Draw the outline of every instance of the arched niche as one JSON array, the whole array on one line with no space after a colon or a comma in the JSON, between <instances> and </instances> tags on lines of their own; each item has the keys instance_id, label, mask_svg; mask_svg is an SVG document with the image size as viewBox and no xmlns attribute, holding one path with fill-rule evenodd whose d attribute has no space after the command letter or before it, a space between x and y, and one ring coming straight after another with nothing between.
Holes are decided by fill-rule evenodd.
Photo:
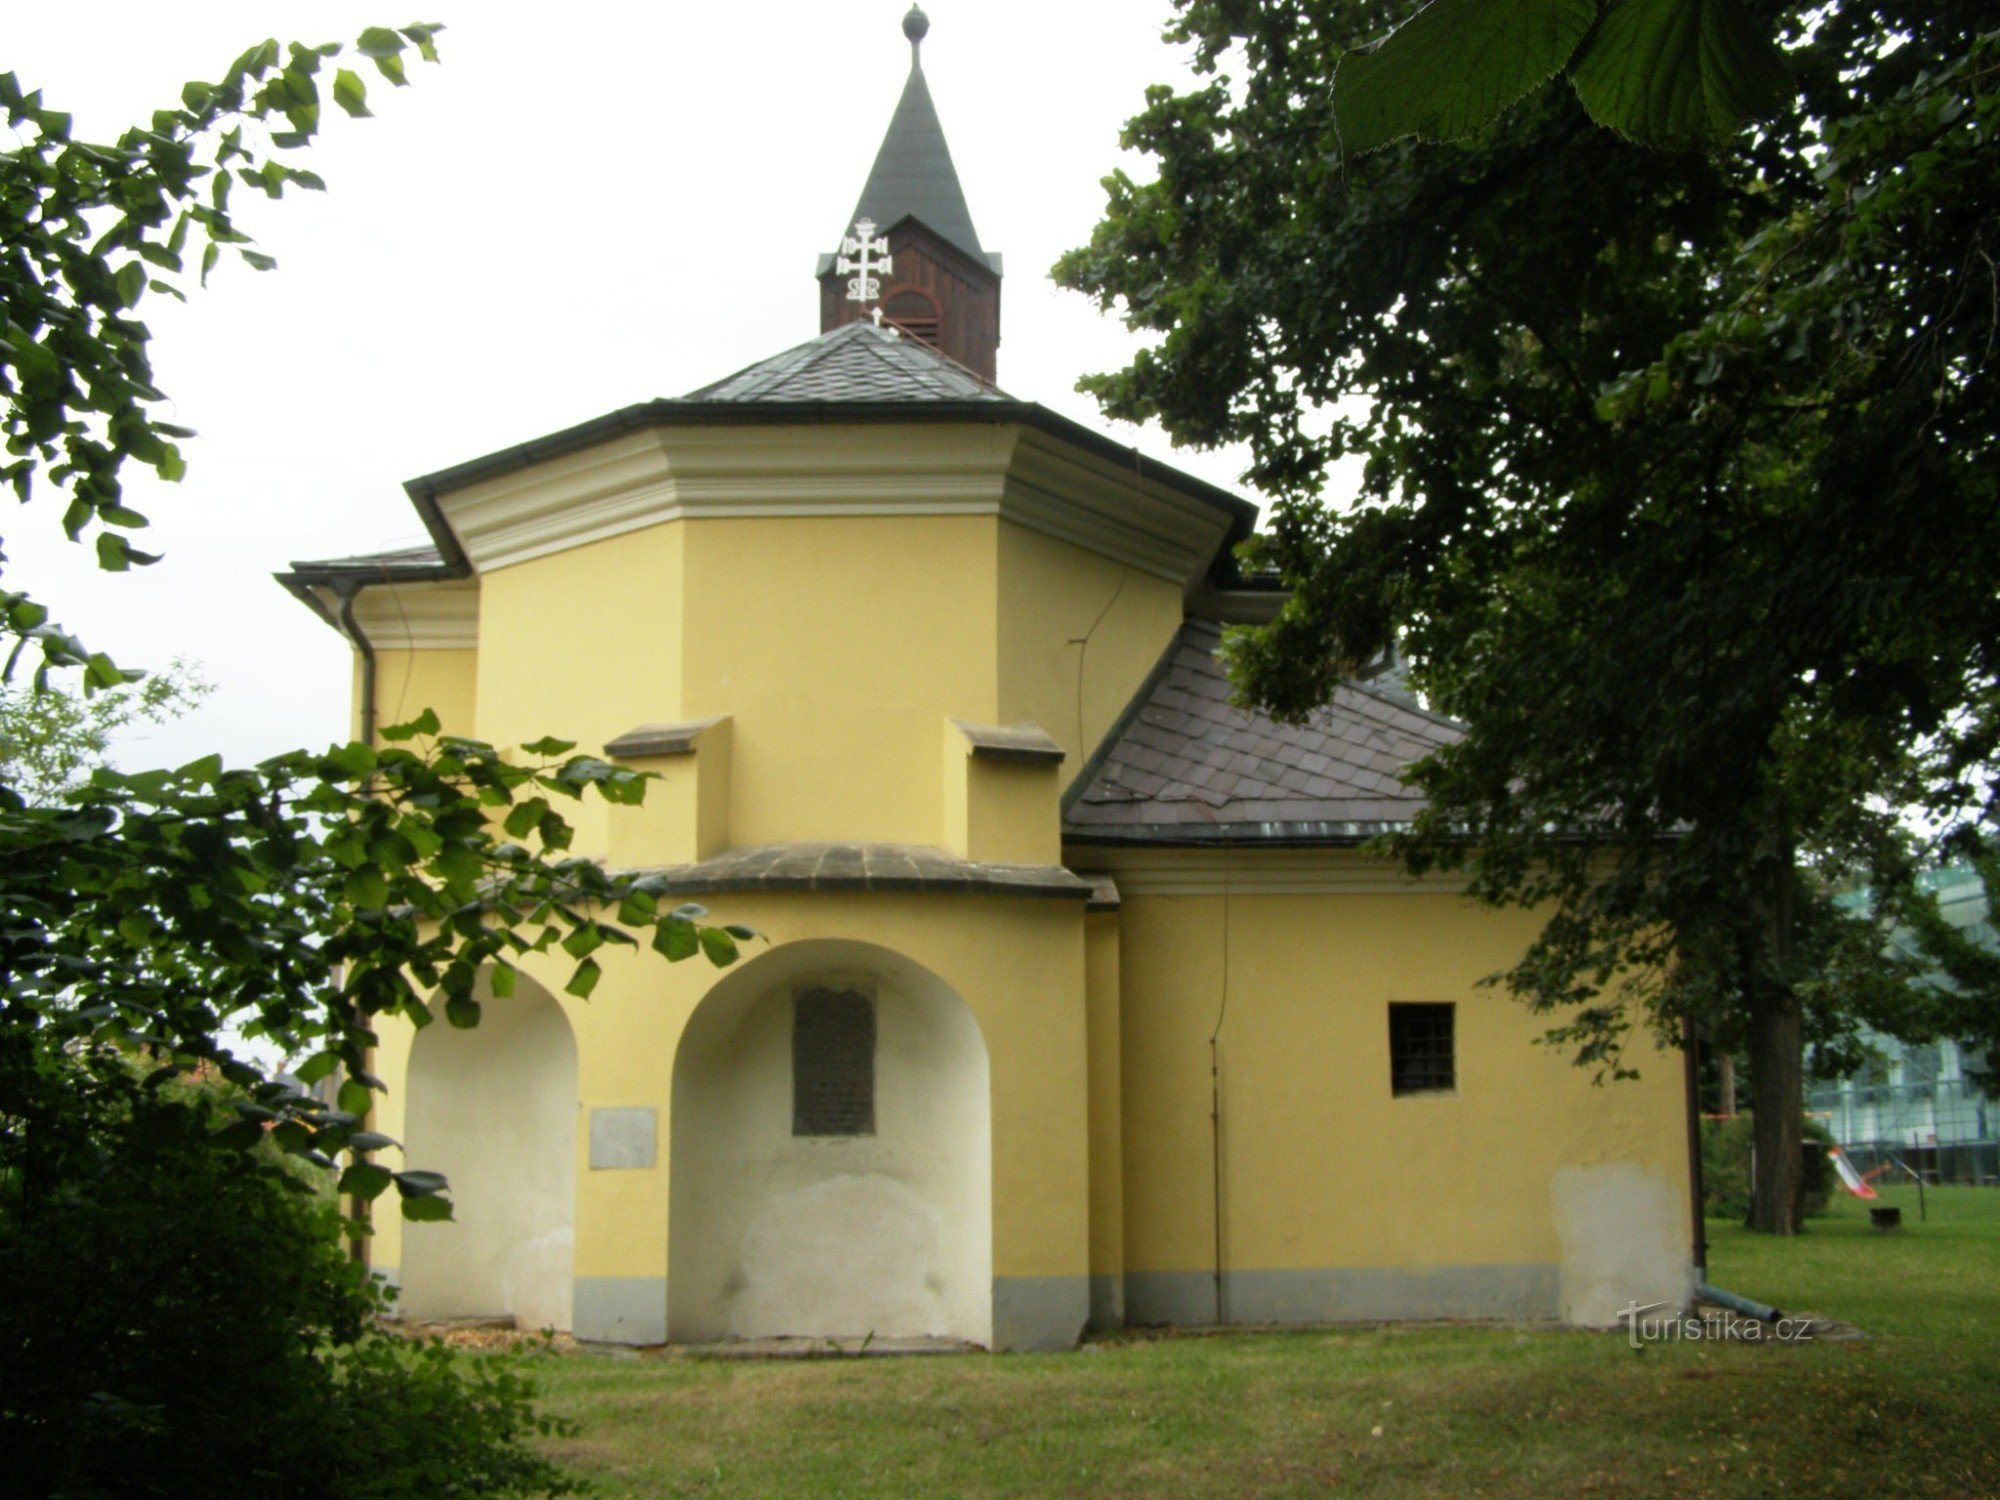
<instances>
[{"instance_id":1,"label":"arched niche","mask_svg":"<svg viewBox=\"0 0 2000 1500\"><path fill-rule=\"evenodd\" d=\"M976 1021L962 999L937 975L891 950L850 941L814 940L780 946L725 976L702 1001L683 1033L674 1064L670 1172L669 1329L676 1342L765 1337L947 1338L987 1344L992 1332L991 1127L987 1051ZM800 994L865 995L872 1013L873 1078L870 1134L809 1134L815 1120L795 1096L795 1024ZM809 1015L806 1040L825 1035Z\"/></svg>"},{"instance_id":2,"label":"arched niche","mask_svg":"<svg viewBox=\"0 0 2000 1500\"><path fill-rule=\"evenodd\" d=\"M521 1328L571 1328L578 1073L576 1040L560 1005L547 990L521 974L514 995L498 1000L481 981L482 1018L476 1027L460 1031L439 1019L414 1038L407 1075L405 1155L410 1166L443 1172L449 1179L454 1221L404 1225L400 1308L417 1318L513 1317Z\"/></svg>"}]
</instances>

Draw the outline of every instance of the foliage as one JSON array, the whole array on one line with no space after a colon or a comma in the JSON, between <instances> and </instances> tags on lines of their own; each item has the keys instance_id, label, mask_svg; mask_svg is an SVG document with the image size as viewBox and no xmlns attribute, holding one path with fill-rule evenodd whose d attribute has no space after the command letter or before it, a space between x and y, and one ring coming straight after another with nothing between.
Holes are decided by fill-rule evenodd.
<instances>
[{"instance_id":1,"label":"foliage","mask_svg":"<svg viewBox=\"0 0 2000 1500\"><path fill-rule=\"evenodd\" d=\"M205 1091L144 1089L124 1053L99 1048L61 1060L67 1116L35 1141L32 1173L14 1165L0 1183L0 1370L0 1441L9 1455L9 1485L22 1495L163 1496L226 1492L292 1497L567 1494L573 1487L528 1444L552 1425L535 1417L520 1379L407 1345L376 1327L380 1294L339 1247L330 1198L270 1151L215 1151L217 1102Z\"/></svg>"},{"instance_id":2,"label":"foliage","mask_svg":"<svg viewBox=\"0 0 2000 1500\"><path fill-rule=\"evenodd\" d=\"M124 503L121 474L128 461L146 465L171 482L187 468L179 443L193 434L155 415L164 395L153 385L146 326L133 315L148 291L184 299L189 260L198 254L197 280L203 285L227 249L258 270L276 265L238 225L230 203L237 186L277 199L289 188L322 189L322 179L283 158L311 141L320 127L322 72L346 50L339 44L305 45L267 40L236 59L219 83L188 82L177 108L160 109L109 144L75 140L71 119L9 73L0 74L0 101L16 144L0 153L0 219L7 253L0 257L0 376L7 458L0 475L21 501L31 500L38 476L67 496L62 527L73 541L92 534L99 565L114 572L156 561L128 538L148 520ZM0 590L0 634L15 637L5 676L30 642L39 650L38 683L51 667L80 666L92 691L125 680L115 664L49 622L47 609L22 590ZM404 53L436 61L434 24L364 30L353 49L394 84L405 84ZM329 92L348 114L367 115L364 81L347 67L334 67Z\"/></svg>"},{"instance_id":3,"label":"foliage","mask_svg":"<svg viewBox=\"0 0 2000 1500\"><path fill-rule=\"evenodd\" d=\"M12 786L30 802L49 802L80 789L90 769L103 763L116 735L138 725L161 724L190 710L213 689L187 661L176 661L167 670L88 695L74 693L53 680L37 688L0 683L0 782Z\"/></svg>"},{"instance_id":4,"label":"foliage","mask_svg":"<svg viewBox=\"0 0 2000 1500\"><path fill-rule=\"evenodd\" d=\"M573 967L568 992L587 999L601 972L598 949L647 941L665 958L731 963L749 929L706 925L699 905L663 906L658 881L613 876L594 860L563 855L572 835L555 804L593 792L616 804L640 801L646 778L550 740L514 760L479 742L446 737L409 749L439 726L431 714L386 732L383 751L359 744L280 756L248 770L225 770L216 756L177 770L125 775L102 770L67 804L31 807L0 786L0 973L5 973L0 1032L45 1060L85 1045L143 1044L161 1058L156 1084L200 1064L246 1092L220 1142L249 1147L265 1137L322 1165L351 1150L341 1189L371 1199L395 1184L408 1218L448 1217L441 1177L422 1170L394 1173L367 1158L390 1141L361 1127L374 1088L367 1061L379 1017L475 1026L481 972L500 996L512 992L519 957L558 950ZM0 1056L0 1115L21 1122L24 1135L55 1126L66 1104L21 1057ZM232 1026L303 1060L295 1072L308 1085L339 1070L345 1080L333 1111L236 1055L225 1038Z\"/></svg>"},{"instance_id":5,"label":"foliage","mask_svg":"<svg viewBox=\"0 0 2000 1500\"><path fill-rule=\"evenodd\" d=\"M1750 1211L1753 1151L1753 1116L1741 1113L1732 1119L1704 1122L1702 1133L1702 1166L1705 1214L1710 1217L1744 1219ZM1829 1157L1822 1151L1806 1151L1800 1187L1805 1216L1825 1214L1834 1182ZM1835 1144L1831 1131L1821 1122L1808 1116L1801 1121L1802 1139L1829 1147Z\"/></svg>"},{"instance_id":6,"label":"foliage","mask_svg":"<svg viewBox=\"0 0 2000 1500\"><path fill-rule=\"evenodd\" d=\"M1546 907L1554 917L1508 982L1552 1013L1583 1061L1617 1071L1635 1018L1620 987L1634 984L1665 1033L1685 1014L1744 1014L1763 1096L1796 1091L1802 1014L1798 920L1820 872L1865 866L1880 891L1907 889L1913 862L1900 809L1921 806L1946 838L1988 821L2000 712L1999 387L1987 367L2000 332L2000 46L1988 8L1963 2L1761 6L1800 86L1800 109L1721 154L1655 153L1596 127L1569 88L1543 88L1474 140L1345 158L1327 82L1350 39L1375 33L1401 10L1381 0L1183 0L1179 29L1216 77L1184 94L1153 90L1127 141L1158 158L1156 182L1113 175L1106 219L1057 274L1158 339L1124 370L1084 382L1116 417L1158 419L1188 442L1248 441L1252 481L1278 498L1274 527L1253 557L1293 589L1276 622L1232 636L1237 679L1249 698L1296 717L1399 636L1416 685L1469 732L1417 771L1431 806L1401 849L1416 869L1464 863L1480 898ZM1330 504L1320 486L1333 460L1360 460L1359 494Z\"/></svg>"},{"instance_id":7,"label":"foliage","mask_svg":"<svg viewBox=\"0 0 2000 1500\"><path fill-rule=\"evenodd\" d=\"M1785 59L1740 0L1431 0L1387 36L1344 53L1335 68L1331 93L1343 151L1360 155L1407 135L1434 142L1461 139L1492 125L1506 109L1564 73L1589 116L1600 125L1655 145L1690 146L1725 139L1749 121L1777 113L1792 93Z\"/></svg>"}]
</instances>

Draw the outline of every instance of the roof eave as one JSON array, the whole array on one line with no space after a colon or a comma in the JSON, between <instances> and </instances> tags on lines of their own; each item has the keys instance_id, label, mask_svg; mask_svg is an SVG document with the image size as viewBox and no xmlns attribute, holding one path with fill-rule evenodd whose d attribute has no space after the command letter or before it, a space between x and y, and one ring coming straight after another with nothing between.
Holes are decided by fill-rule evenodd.
<instances>
[{"instance_id":1,"label":"roof eave","mask_svg":"<svg viewBox=\"0 0 2000 1500\"><path fill-rule=\"evenodd\" d=\"M998 425L1016 423L1042 431L1137 475L1163 484L1229 518L1217 551L1231 549L1252 532L1259 509L1250 502L1173 467L1147 460L1138 449L1119 443L1041 405L1009 398L890 401L738 402L665 399L630 406L539 438L407 481L404 488L451 571L437 576L465 577L472 567L439 502L446 493L588 448L620 434L650 427L695 426L877 425L976 422Z\"/></svg>"}]
</instances>

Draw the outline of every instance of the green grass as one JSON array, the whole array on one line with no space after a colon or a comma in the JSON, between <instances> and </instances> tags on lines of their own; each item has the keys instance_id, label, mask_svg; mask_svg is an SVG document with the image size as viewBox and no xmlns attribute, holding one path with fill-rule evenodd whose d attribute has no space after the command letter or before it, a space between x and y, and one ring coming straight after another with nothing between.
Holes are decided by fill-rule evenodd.
<instances>
[{"instance_id":1,"label":"green grass","mask_svg":"<svg viewBox=\"0 0 2000 1500\"><path fill-rule=\"evenodd\" d=\"M1884 1201L1903 1204L1908 1227L1893 1236L1871 1231L1864 1206L1844 1199L1796 1241L1776 1241L1711 1221L1711 1279L1733 1291L1861 1326L1867 1340L1780 1346L1664 1344L1636 1354L1620 1336L1493 1327L1403 1326L1312 1332L1114 1339L1071 1354L746 1362L684 1357L551 1356L530 1361L552 1411L580 1422L581 1434L551 1447L608 1495L1289 1495L1298 1494L1547 1496L2000 1495L2000 1191L1949 1188L1929 1193L1930 1222L1917 1223L1915 1190L1888 1190Z\"/></svg>"}]
</instances>

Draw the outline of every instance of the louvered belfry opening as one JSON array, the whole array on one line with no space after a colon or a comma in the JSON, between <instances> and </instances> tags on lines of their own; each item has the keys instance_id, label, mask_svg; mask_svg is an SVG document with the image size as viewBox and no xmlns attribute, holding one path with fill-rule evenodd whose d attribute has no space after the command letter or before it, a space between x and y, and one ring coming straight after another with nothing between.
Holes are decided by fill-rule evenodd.
<instances>
[{"instance_id":1,"label":"louvered belfry opening","mask_svg":"<svg viewBox=\"0 0 2000 1500\"><path fill-rule=\"evenodd\" d=\"M934 347L940 343L940 322L937 303L923 291L912 288L902 288L891 293L883 302L885 320L906 334Z\"/></svg>"}]
</instances>

